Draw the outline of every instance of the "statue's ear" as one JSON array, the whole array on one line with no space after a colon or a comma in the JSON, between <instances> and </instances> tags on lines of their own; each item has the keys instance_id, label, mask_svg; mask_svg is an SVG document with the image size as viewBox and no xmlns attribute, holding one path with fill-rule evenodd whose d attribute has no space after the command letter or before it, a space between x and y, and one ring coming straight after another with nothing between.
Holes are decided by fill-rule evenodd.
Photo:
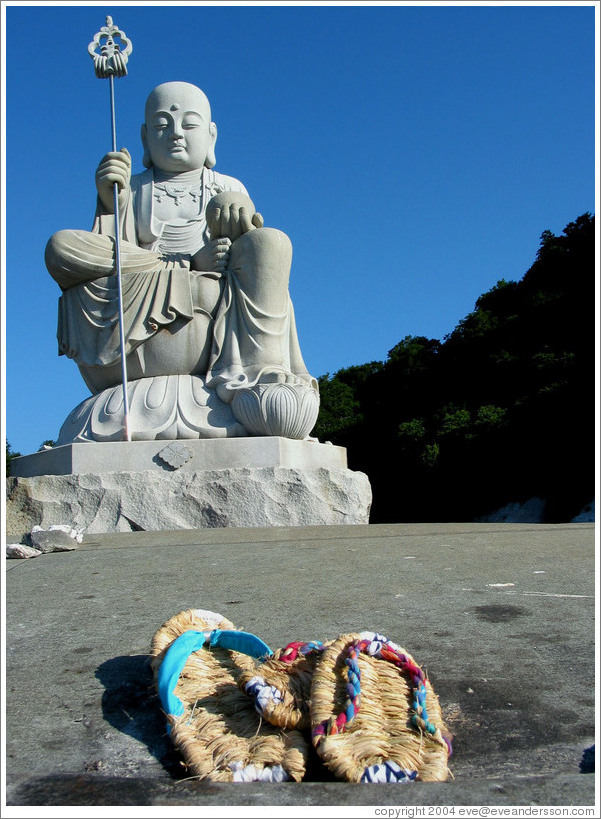
<instances>
[{"instance_id":1,"label":"statue's ear","mask_svg":"<svg viewBox=\"0 0 601 819\"><path fill-rule=\"evenodd\" d=\"M210 169L216 164L215 145L217 137L217 127L215 123L211 121L209 128L211 138L205 161L205 167Z\"/></svg>"},{"instance_id":2,"label":"statue's ear","mask_svg":"<svg viewBox=\"0 0 601 819\"><path fill-rule=\"evenodd\" d=\"M143 148L143 157L142 161L145 168L152 168L152 163L149 152L147 142L147 135L146 124L144 123L141 127L141 137Z\"/></svg>"}]
</instances>

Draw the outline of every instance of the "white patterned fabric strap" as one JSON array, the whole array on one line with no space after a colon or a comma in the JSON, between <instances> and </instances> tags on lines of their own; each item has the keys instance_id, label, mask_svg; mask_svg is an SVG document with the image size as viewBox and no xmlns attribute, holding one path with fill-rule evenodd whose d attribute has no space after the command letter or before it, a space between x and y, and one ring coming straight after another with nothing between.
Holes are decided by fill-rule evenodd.
<instances>
[{"instance_id":1,"label":"white patterned fabric strap","mask_svg":"<svg viewBox=\"0 0 601 819\"><path fill-rule=\"evenodd\" d=\"M221 614L207 610L199 609L194 609L194 615L198 618L204 620L207 624L208 629L217 628L224 618Z\"/></svg>"},{"instance_id":2,"label":"white patterned fabric strap","mask_svg":"<svg viewBox=\"0 0 601 819\"><path fill-rule=\"evenodd\" d=\"M283 696L280 690L273 686L268 684L264 678L260 676L254 676L248 681L244 687L245 691L254 701L254 705L256 710L260 715L264 714L265 709L268 705L281 704L283 701Z\"/></svg>"},{"instance_id":3,"label":"white patterned fabric strap","mask_svg":"<svg viewBox=\"0 0 601 819\"><path fill-rule=\"evenodd\" d=\"M243 762L235 762L228 765L233 772L233 781L238 782L251 782L255 781L276 782L284 782L290 779L289 775L281 765L270 767L259 768L252 764L243 767Z\"/></svg>"},{"instance_id":4,"label":"white patterned fabric strap","mask_svg":"<svg viewBox=\"0 0 601 819\"><path fill-rule=\"evenodd\" d=\"M367 651L368 654L377 658L380 658L382 647L385 645L389 647L394 651L403 651L398 645L381 634L370 631L364 631L359 634L359 639L370 641L371 644Z\"/></svg>"},{"instance_id":5,"label":"white patterned fabric strap","mask_svg":"<svg viewBox=\"0 0 601 819\"><path fill-rule=\"evenodd\" d=\"M394 761L389 760L381 764L377 764L370 766L365 769L360 781L362 783L396 783L405 784L414 781L417 775L417 771L412 771L403 769Z\"/></svg>"}]
</instances>

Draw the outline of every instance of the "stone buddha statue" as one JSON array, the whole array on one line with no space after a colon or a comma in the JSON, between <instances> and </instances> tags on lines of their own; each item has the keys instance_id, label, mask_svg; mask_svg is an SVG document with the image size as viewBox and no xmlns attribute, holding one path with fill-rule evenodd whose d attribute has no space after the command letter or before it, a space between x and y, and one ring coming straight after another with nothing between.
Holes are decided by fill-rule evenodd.
<instances>
[{"instance_id":1,"label":"stone buddha statue","mask_svg":"<svg viewBox=\"0 0 601 819\"><path fill-rule=\"evenodd\" d=\"M61 428L58 443L122 440L124 427L117 278L115 274L115 234L119 230L121 254L123 318L128 385L129 423L132 440L179 439L266 435L305 439L314 425L319 407L318 383L307 371L301 355L288 285L293 248L282 231L264 226L242 182L214 171L217 130L207 98L199 88L181 81L158 85L147 98L142 135L145 172L131 176L131 157L125 149L105 155L96 172L97 208L93 231L63 230L50 237L45 254L47 269L61 288L58 329L59 353L74 359L92 395L72 411ZM113 190L118 184L120 225L115 225Z\"/></svg>"}]
</instances>

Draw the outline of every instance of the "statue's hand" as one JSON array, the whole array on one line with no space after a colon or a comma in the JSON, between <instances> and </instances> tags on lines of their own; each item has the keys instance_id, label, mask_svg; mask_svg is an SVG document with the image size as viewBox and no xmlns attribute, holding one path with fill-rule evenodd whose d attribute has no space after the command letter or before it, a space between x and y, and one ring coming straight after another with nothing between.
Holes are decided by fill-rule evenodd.
<instances>
[{"instance_id":1,"label":"statue's hand","mask_svg":"<svg viewBox=\"0 0 601 819\"><path fill-rule=\"evenodd\" d=\"M101 161L96 172L96 185L99 197L104 207L108 213L114 213L114 184L117 183L119 190L119 206L120 210L124 207L131 178L131 158L127 149L123 148L117 152L109 152Z\"/></svg>"},{"instance_id":2,"label":"statue's hand","mask_svg":"<svg viewBox=\"0 0 601 819\"><path fill-rule=\"evenodd\" d=\"M243 194L235 192L225 192L214 196L207 207L206 216L211 238L227 237L233 242L243 234L263 226L263 218L260 213L255 212L254 204L248 197Z\"/></svg>"},{"instance_id":3,"label":"statue's hand","mask_svg":"<svg viewBox=\"0 0 601 819\"><path fill-rule=\"evenodd\" d=\"M225 273L229 260L229 255L231 244L230 238L225 237L211 240L209 244L200 249L191 259L191 270L207 272L216 272Z\"/></svg>"}]
</instances>

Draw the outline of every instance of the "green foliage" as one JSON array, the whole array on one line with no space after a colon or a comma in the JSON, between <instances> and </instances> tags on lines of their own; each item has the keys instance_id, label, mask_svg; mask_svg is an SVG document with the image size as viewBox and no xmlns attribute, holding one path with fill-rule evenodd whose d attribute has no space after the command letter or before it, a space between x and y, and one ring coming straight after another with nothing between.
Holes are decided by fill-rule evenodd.
<instances>
[{"instance_id":1,"label":"green foliage","mask_svg":"<svg viewBox=\"0 0 601 819\"><path fill-rule=\"evenodd\" d=\"M389 351L387 360L349 368L320 378L322 405L314 435L348 447L349 467L367 472L374 491L372 522L411 520L468 520L513 501L538 495L547 499L549 520L570 520L594 495L594 352L595 348L594 279L595 238L594 217L587 213L568 225L560 236L544 231L534 263L520 281L502 280L478 298L474 308L442 342L421 336L406 336ZM406 477L399 488L398 470Z\"/></svg>"},{"instance_id":2,"label":"green foliage","mask_svg":"<svg viewBox=\"0 0 601 819\"><path fill-rule=\"evenodd\" d=\"M475 426L489 430L500 427L503 423L507 413L506 408L490 404L480 406L476 413Z\"/></svg>"},{"instance_id":3,"label":"green foliage","mask_svg":"<svg viewBox=\"0 0 601 819\"><path fill-rule=\"evenodd\" d=\"M408 335L388 352L388 366L394 366L397 373L403 372L408 375L422 372L430 367L441 346L439 341L420 336L412 336Z\"/></svg>"},{"instance_id":4,"label":"green foliage","mask_svg":"<svg viewBox=\"0 0 601 819\"><path fill-rule=\"evenodd\" d=\"M415 442L423 438L426 434L426 428L423 419L415 418L400 424L399 423L398 432L399 437L403 438L403 437Z\"/></svg>"},{"instance_id":5,"label":"green foliage","mask_svg":"<svg viewBox=\"0 0 601 819\"><path fill-rule=\"evenodd\" d=\"M337 439L347 429L355 424L361 418L359 401L355 398L353 388L336 376L332 377L327 374L318 379L320 394L320 412L317 423L312 434L323 441Z\"/></svg>"},{"instance_id":6,"label":"green foliage","mask_svg":"<svg viewBox=\"0 0 601 819\"><path fill-rule=\"evenodd\" d=\"M10 467L12 459L21 456L21 453L13 451L11 444L6 439L6 477L10 476ZM40 446L40 450L47 446L54 447L57 442L51 439L46 439Z\"/></svg>"},{"instance_id":7,"label":"green foliage","mask_svg":"<svg viewBox=\"0 0 601 819\"><path fill-rule=\"evenodd\" d=\"M10 476L10 465L13 458L22 456L20 452L13 451L12 447L6 439L6 477Z\"/></svg>"},{"instance_id":8,"label":"green foliage","mask_svg":"<svg viewBox=\"0 0 601 819\"><path fill-rule=\"evenodd\" d=\"M420 456L422 463L428 467L434 467L438 460L440 453L440 448L438 443L433 443L431 444L427 444L424 450Z\"/></svg>"},{"instance_id":9,"label":"green foliage","mask_svg":"<svg viewBox=\"0 0 601 819\"><path fill-rule=\"evenodd\" d=\"M318 378L320 394L320 413L312 435L323 441L329 440L338 442L347 439L356 427L363 422L361 407L362 390L369 379L379 372L382 367L381 362L371 362L367 364L341 369L333 377L328 373Z\"/></svg>"},{"instance_id":10,"label":"green foliage","mask_svg":"<svg viewBox=\"0 0 601 819\"><path fill-rule=\"evenodd\" d=\"M465 409L445 408L440 425L439 431L439 435L443 436L451 434L457 435L463 433L469 428L471 420L471 416L469 411Z\"/></svg>"}]
</instances>

